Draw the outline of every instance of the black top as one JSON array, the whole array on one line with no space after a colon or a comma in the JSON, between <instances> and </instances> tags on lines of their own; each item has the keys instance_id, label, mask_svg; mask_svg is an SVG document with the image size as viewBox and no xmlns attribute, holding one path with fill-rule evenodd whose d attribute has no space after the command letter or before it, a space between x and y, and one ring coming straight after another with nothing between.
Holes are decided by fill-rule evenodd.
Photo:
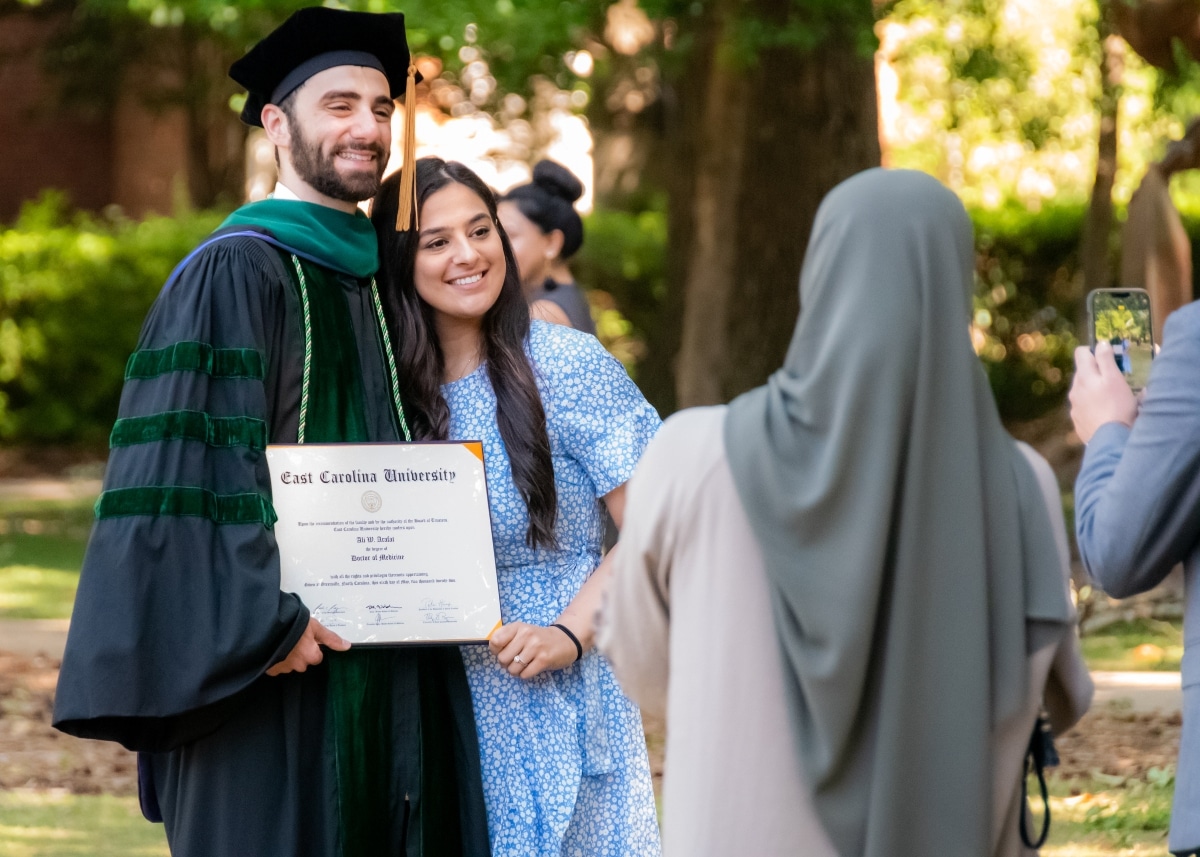
<instances>
[{"instance_id":1,"label":"black top","mask_svg":"<svg viewBox=\"0 0 1200 857\"><path fill-rule=\"evenodd\" d=\"M530 301L547 300L559 306L565 313L575 329L595 335L596 329L586 298L581 289L574 283L561 284L548 277L543 286L530 297Z\"/></svg>"}]
</instances>

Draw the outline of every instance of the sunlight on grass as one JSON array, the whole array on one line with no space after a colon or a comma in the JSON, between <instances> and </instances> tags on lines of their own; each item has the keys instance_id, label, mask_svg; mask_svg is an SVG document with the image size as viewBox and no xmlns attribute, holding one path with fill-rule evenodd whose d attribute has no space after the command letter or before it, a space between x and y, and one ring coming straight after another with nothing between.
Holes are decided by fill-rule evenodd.
<instances>
[{"instance_id":1,"label":"sunlight on grass","mask_svg":"<svg viewBox=\"0 0 1200 857\"><path fill-rule=\"evenodd\" d=\"M1160 837L1151 843L1134 844L1126 847L1113 845L1105 841L1092 843L1078 842L1067 845L1046 844L1038 853L1043 857L1165 857L1165 840Z\"/></svg>"},{"instance_id":2,"label":"sunlight on grass","mask_svg":"<svg viewBox=\"0 0 1200 857\"><path fill-rule=\"evenodd\" d=\"M141 817L136 797L121 798L105 795L70 795L61 790L39 791L18 789L0 793L0 857L167 857L168 851L162 826L150 824Z\"/></svg>"},{"instance_id":3,"label":"sunlight on grass","mask_svg":"<svg viewBox=\"0 0 1200 857\"><path fill-rule=\"evenodd\" d=\"M59 618L69 618L74 600L79 574L75 571L22 565L0 566L0 618L48 619Z\"/></svg>"},{"instance_id":4,"label":"sunlight on grass","mask_svg":"<svg viewBox=\"0 0 1200 857\"><path fill-rule=\"evenodd\" d=\"M1167 833L1174 787L1173 771L1169 769L1151 769L1146 779L1062 780L1052 776L1050 780L1052 822L1050 839L1040 852L1043 857L1147 857L1165 854Z\"/></svg>"},{"instance_id":5,"label":"sunlight on grass","mask_svg":"<svg viewBox=\"0 0 1200 857\"><path fill-rule=\"evenodd\" d=\"M66 501L7 501L0 503L0 618L56 619L70 616L87 539L92 521L92 497Z\"/></svg>"},{"instance_id":6,"label":"sunlight on grass","mask_svg":"<svg viewBox=\"0 0 1200 857\"><path fill-rule=\"evenodd\" d=\"M1183 635L1181 623L1146 619L1140 619L1130 622L1119 622L1082 638L1082 651L1091 669L1123 671L1136 670L1179 671L1183 650Z\"/></svg>"}]
</instances>

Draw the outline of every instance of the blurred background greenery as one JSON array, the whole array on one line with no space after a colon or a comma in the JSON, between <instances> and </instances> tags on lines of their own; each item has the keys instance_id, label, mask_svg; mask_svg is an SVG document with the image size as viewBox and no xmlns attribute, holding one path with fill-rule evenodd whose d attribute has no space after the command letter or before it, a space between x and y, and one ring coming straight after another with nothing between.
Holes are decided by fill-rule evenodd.
<instances>
[{"instance_id":1,"label":"blurred background greenery","mask_svg":"<svg viewBox=\"0 0 1200 857\"><path fill-rule=\"evenodd\" d=\"M587 291L602 340L626 365L660 411L725 401L762 381L781 362L799 306L796 285L812 220L823 194L848 175L878 164L927 170L960 194L976 227L976 277L969 332L1006 421L1051 458L1065 487L1076 455L1062 411L1087 289L1118 284L1121 224L1141 178L1200 112L1200 1L1184 0L345 0L327 5L406 13L411 45L426 80L418 90L420 151L466 161L501 191L525 179L543 156L562 160L585 180L586 241L572 269ZM71 450L75 457L103 459L127 359L146 311L172 267L234 207L272 187L273 154L236 120L242 96L225 75L228 64L305 0L0 0L0 318L0 477L8 450ZM52 501L0 499L0 619L60 619L69 615L90 519L91 496ZM1168 747L1147 770L1117 776L1096 770L1053 782L1054 835L1045 855L1161 854L1174 780ZM17 790L0 797L0 854L165 854L160 830L141 823L132 798ZM1121 605L1102 616L1098 593L1081 586L1086 652L1092 668L1177 670L1183 641L1176 612ZM1186 169L1171 179L1170 191L1193 249L1200 238L1200 177Z\"/></svg>"},{"instance_id":2,"label":"blurred background greenery","mask_svg":"<svg viewBox=\"0 0 1200 857\"><path fill-rule=\"evenodd\" d=\"M749 2L493 0L368 0L337 5L375 10L402 8L424 73L418 129L425 150L465 154L500 188L522 180L539 157L577 158L588 185L587 239L574 271L589 293L604 342L626 363L660 410L725 400L762 381L781 360L797 309L796 279L815 205L831 185L858 170L878 163L928 170L961 194L977 227L978 275L971 334L1007 420L1030 420L1060 407L1069 379L1071 350L1077 342L1085 287L1112 284L1124 209L1144 172L1200 108L1200 68L1177 33L1167 33L1168 61L1142 46L1164 68L1150 64L1116 33L1122 17L1188 5L1167 0L894 0L753 0ZM121 146L140 114L147 148L133 154L149 172L155 152L182 151L158 196L123 194L115 173L106 199L61 177L24 176L0 232L0 443L81 445L101 453L141 318L171 267L237 203L263 190L262 158L235 119L241 96L223 74L228 62L303 1L0 0L0 64L34 66L43 84L34 103L7 126L45 132L49 116L87 117ZM1183 171L1171 185L1190 237L1200 237L1200 178ZM37 21L39 39L5 46L2 33Z\"/></svg>"}]
</instances>

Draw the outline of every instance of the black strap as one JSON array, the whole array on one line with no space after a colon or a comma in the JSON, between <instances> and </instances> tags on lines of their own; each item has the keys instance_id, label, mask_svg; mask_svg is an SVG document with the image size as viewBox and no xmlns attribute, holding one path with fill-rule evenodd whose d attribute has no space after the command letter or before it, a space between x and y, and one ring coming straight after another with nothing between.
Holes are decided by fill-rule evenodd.
<instances>
[{"instance_id":1,"label":"black strap","mask_svg":"<svg viewBox=\"0 0 1200 857\"><path fill-rule=\"evenodd\" d=\"M574 643L577 653L576 661L581 660L583 653L583 648L580 642L574 633L564 625L557 623L551 626L557 628L567 635L570 640Z\"/></svg>"},{"instance_id":2,"label":"black strap","mask_svg":"<svg viewBox=\"0 0 1200 857\"><path fill-rule=\"evenodd\" d=\"M1051 820L1051 814L1044 768L1058 766L1059 760L1054 744L1051 726L1043 713L1036 720L1027 750L1021 784L1022 788L1022 809L1019 821L1019 828L1022 841L1027 848L1036 850L1044 844L1048 836ZM1037 775L1044 811L1041 833L1035 842L1031 839L1027 826L1029 816L1027 782L1030 775Z\"/></svg>"}]
</instances>

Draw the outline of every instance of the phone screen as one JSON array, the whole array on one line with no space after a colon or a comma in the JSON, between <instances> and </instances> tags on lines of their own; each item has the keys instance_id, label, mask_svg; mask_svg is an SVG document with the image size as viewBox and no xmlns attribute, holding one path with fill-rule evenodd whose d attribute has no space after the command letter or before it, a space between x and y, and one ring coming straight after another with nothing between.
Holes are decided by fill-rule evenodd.
<instances>
[{"instance_id":1,"label":"phone screen","mask_svg":"<svg viewBox=\"0 0 1200 857\"><path fill-rule=\"evenodd\" d=\"M1147 384L1153 355L1149 295L1142 290L1097 290L1092 296L1093 343L1107 341L1112 345L1115 361L1133 390L1141 390Z\"/></svg>"}]
</instances>

